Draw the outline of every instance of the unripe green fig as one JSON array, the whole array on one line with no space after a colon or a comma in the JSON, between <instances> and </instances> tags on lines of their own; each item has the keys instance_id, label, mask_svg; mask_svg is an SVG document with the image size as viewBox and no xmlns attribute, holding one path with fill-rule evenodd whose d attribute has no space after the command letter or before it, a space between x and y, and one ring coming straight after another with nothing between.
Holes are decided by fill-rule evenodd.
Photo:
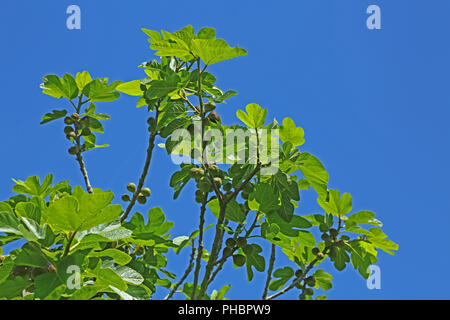
<instances>
[{"instance_id":1,"label":"unripe green fig","mask_svg":"<svg viewBox=\"0 0 450 320\"><path fill-rule=\"evenodd\" d=\"M234 248L236 245L236 241L232 238L228 238L225 243L228 248Z\"/></svg>"},{"instance_id":2,"label":"unripe green fig","mask_svg":"<svg viewBox=\"0 0 450 320\"><path fill-rule=\"evenodd\" d=\"M245 237L239 237L237 240L237 245L239 248L243 248L247 246L247 241Z\"/></svg>"},{"instance_id":3,"label":"unripe green fig","mask_svg":"<svg viewBox=\"0 0 450 320\"><path fill-rule=\"evenodd\" d=\"M190 176L194 178L200 177L204 175L204 170L201 168L200 168L195 167L190 169Z\"/></svg>"},{"instance_id":4,"label":"unripe green fig","mask_svg":"<svg viewBox=\"0 0 450 320\"><path fill-rule=\"evenodd\" d=\"M73 131L71 132L69 132L66 136L66 137L68 140L72 139L76 139L77 136L75 132Z\"/></svg>"},{"instance_id":5,"label":"unripe green fig","mask_svg":"<svg viewBox=\"0 0 450 320\"><path fill-rule=\"evenodd\" d=\"M150 197L151 193L151 190L148 188L143 188L141 191L144 196L146 197Z\"/></svg>"},{"instance_id":6,"label":"unripe green fig","mask_svg":"<svg viewBox=\"0 0 450 320\"><path fill-rule=\"evenodd\" d=\"M74 146L70 147L68 150L69 154L74 155L76 155L78 153L79 149L78 147Z\"/></svg>"},{"instance_id":7,"label":"unripe green fig","mask_svg":"<svg viewBox=\"0 0 450 320\"><path fill-rule=\"evenodd\" d=\"M217 177L213 178L213 179L217 187L220 187L222 184L222 179L218 177Z\"/></svg>"},{"instance_id":8,"label":"unripe green fig","mask_svg":"<svg viewBox=\"0 0 450 320\"><path fill-rule=\"evenodd\" d=\"M156 123L156 119L153 117L149 117L147 120L147 124L150 126L155 125Z\"/></svg>"},{"instance_id":9,"label":"unripe green fig","mask_svg":"<svg viewBox=\"0 0 450 320\"><path fill-rule=\"evenodd\" d=\"M209 113L208 118L211 122L218 123L222 122L221 121L221 118L217 112L215 111L213 111Z\"/></svg>"},{"instance_id":10,"label":"unripe green fig","mask_svg":"<svg viewBox=\"0 0 450 320\"><path fill-rule=\"evenodd\" d=\"M244 265L245 265L246 261L246 257L240 254L237 254L233 256L233 261L236 266L241 267Z\"/></svg>"},{"instance_id":11,"label":"unripe green fig","mask_svg":"<svg viewBox=\"0 0 450 320\"><path fill-rule=\"evenodd\" d=\"M80 120L81 117L80 116L78 113L73 113L71 116L73 120Z\"/></svg>"},{"instance_id":12,"label":"unripe green fig","mask_svg":"<svg viewBox=\"0 0 450 320\"><path fill-rule=\"evenodd\" d=\"M300 269L299 269L295 272L295 276L298 278L300 278L303 274L302 270Z\"/></svg>"},{"instance_id":13,"label":"unripe green fig","mask_svg":"<svg viewBox=\"0 0 450 320\"><path fill-rule=\"evenodd\" d=\"M143 195L140 193L137 198L137 201L141 204L143 205L146 204L147 200L147 198Z\"/></svg>"},{"instance_id":14,"label":"unripe green fig","mask_svg":"<svg viewBox=\"0 0 450 320\"><path fill-rule=\"evenodd\" d=\"M314 287L316 283L316 278L313 276L309 276L309 277L305 279L305 283L309 286Z\"/></svg>"},{"instance_id":15,"label":"unripe green fig","mask_svg":"<svg viewBox=\"0 0 450 320\"><path fill-rule=\"evenodd\" d=\"M74 130L71 126L67 126L64 128L64 132L66 135L72 132L74 132Z\"/></svg>"},{"instance_id":16,"label":"unripe green fig","mask_svg":"<svg viewBox=\"0 0 450 320\"><path fill-rule=\"evenodd\" d=\"M321 251L316 247L312 249L312 253L315 255L316 255Z\"/></svg>"},{"instance_id":17,"label":"unripe green fig","mask_svg":"<svg viewBox=\"0 0 450 320\"><path fill-rule=\"evenodd\" d=\"M64 123L67 125L72 125L74 122L72 118L71 117L67 117L64 119Z\"/></svg>"},{"instance_id":18,"label":"unripe green fig","mask_svg":"<svg viewBox=\"0 0 450 320\"><path fill-rule=\"evenodd\" d=\"M205 111L208 112L212 111L216 109L216 104L212 101L210 101L206 103L205 106Z\"/></svg>"},{"instance_id":19,"label":"unripe green fig","mask_svg":"<svg viewBox=\"0 0 450 320\"><path fill-rule=\"evenodd\" d=\"M329 236L327 233L323 233L321 236L321 239L325 241L329 240L330 237Z\"/></svg>"},{"instance_id":20,"label":"unripe green fig","mask_svg":"<svg viewBox=\"0 0 450 320\"><path fill-rule=\"evenodd\" d=\"M329 230L331 236L334 238L338 235L338 231L336 229L332 228L331 230L330 228L330 232Z\"/></svg>"},{"instance_id":21,"label":"unripe green fig","mask_svg":"<svg viewBox=\"0 0 450 320\"><path fill-rule=\"evenodd\" d=\"M127 194L123 194L121 198L122 200L122 201L126 202L130 202L131 200L129 195Z\"/></svg>"},{"instance_id":22,"label":"unripe green fig","mask_svg":"<svg viewBox=\"0 0 450 320\"><path fill-rule=\"evenodd\" d=\"M136 185L134 183L130 183L127 185L127 189L128 191L133 193L136 192Z\"/></svg>"},{"instance_id":23,"label":"unripe green fig","mask_svg":"<svg viewBox=\"0 0 450 320\"><path fill-rule=\"evenodd\" d=\"M312 296L314 294L314 290L310 288L306 288L304 291L304 294L310 296Z\"/></svg>"}]
</instances>

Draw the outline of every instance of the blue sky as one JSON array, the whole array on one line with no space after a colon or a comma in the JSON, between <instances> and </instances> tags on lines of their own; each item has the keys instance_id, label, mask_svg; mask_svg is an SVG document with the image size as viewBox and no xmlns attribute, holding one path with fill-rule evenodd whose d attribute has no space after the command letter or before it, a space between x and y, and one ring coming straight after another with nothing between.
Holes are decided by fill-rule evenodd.
<instances>
[{"instance_id":1,"label":"blue sky","mask_svg":"<svg viewBox=\"0 0 450 320\"><path fill-rule=\"evenodd\" d=\"M42 0L38 1L2 1L0 5L0 74L1 109L0 126L0 199L5 200L11 196L12 178L23 179L31 175L54 173L56 180L70 180L74 186L83 182L76 163L66 152L68 145L62 132L63 124L57 123L39 126L40 117L51 109L63 109L67 104L42 94L39 85L43 75L71 73L87 70L94 76L126 81L142 78L142 74L137 65L154 57L140 28L175 31L191 23L196 29L206 26L215 27L219 37L248 50L249 55L210 67L222 88L236 90L240 94L218 109L225 123L236 122L235 111L253 101L268 109L268 118L292 117L306 132L306 142L302 150L313 153L322 160L331 176L330 187L353 194L353 210L372 209L385 224L384 230L401 248L395 257L380 253L381 290L368 290L364 279L351 267L341 272L328 268L334 276L334 288L328 293L329 299L450 299L448 291L450 262L448 230L450 225L449 179L450 103L449 87L450 51L448 16L450 4L447 0L387 1L377 0L225 1L130 1L80 0L68 1ZM117 102L98 104L96 109L110 114L113 118L105 126L106 133L98 138L100 143L109 143L111 148L91 151L85 155L93 186L122 194L128 182L137 180L143 164L147 140L146 110L135 108L136 98L122 96ZM151 205L138 208L142 213L154 206L162 207L169 219L176 222L175 232L179 235L189 234L197 224L198 206L193 202L192 185L174 202L169 185L170 173L177 170L163 150L157 150L151 168L149 185L153 191ZM260 299L265 275L256 273L254 282L247 285L245 271L228 266L214 287L237 282L227 295L234 299ZM82 29L69 31L66 27L66 8L71 4L80 5L82 13ZM366 29L366 8L373 3L381 7L382 30ZM307 214L319 211L314 192L306 192L297 213ZM168 269L180 273L186 265L187 250L183 256L170 255ZM298 294L290 293L285 298L295 299Z\"/></svg>"}]
</instances>

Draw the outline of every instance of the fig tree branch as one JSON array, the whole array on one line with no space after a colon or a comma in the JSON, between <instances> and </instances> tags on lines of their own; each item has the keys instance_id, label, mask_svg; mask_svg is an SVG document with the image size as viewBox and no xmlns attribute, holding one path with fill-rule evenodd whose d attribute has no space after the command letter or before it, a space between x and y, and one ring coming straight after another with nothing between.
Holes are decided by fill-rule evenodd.
<instances>
[{"instance_id":1,"label":"fig tree branch","mask_svg":"<svg viewBox=\"0 0 450 320\"><path fill-rule=\"evenodd\" d=\"M205 217L206 207L208 200L208 193L205 193L203 202L201 207L199 227L199 237L198 246L197 259L196 257L194 276L193 289L191 297L194 301L195 300L198 281L200 269L201 269L201 263L203 252L204 246L203 239L204 229Z\"/></svg>"},{"instance_id":2,"label":"fig tree branch","mask_svg":"<svg viewBox=\"0 0 450 320\"><path fill-rule=\"evenodd\" d=\"M218 265L216 269L212 275L209 280L209 285L213 282L217 275L222 269L227 260L238 250L238 246L236 246L232 249L231 254L230 254L226 256L223 256L220 260L216 261L215 265ZM246 231L245 237L243 238L248 239L256 226L256 225L258 221L258 214L260 213L256 213L255 219L248 231Z\"/></svg>"},{"instance_id":3,"label":"fig tree branch","mask_svg":"<svg viewBox=\"0 0 450 320\"><path fill-rule=\"evenodd\" d=\"M134 193L130 202L121 218L121 222L127 219L132 209L136 202L139 195L140 194L145 183L152 157L152 154L154 149L156 136L158 135L158 131L154 130L150 135L146 158L143 170L139 180L139 182L135 192ZM156 124L158 124L159 112L159 102L156 108L156 113L155 117L156 121Z\"/></svg>"},{"instance_id":4,"label":"fig tree branch","mask_svg":"<svg viewBox=\"0 0 450 320\"><path fill-rule=\"evenodd\" d=\"M263 294L262 298L264 301L267 297L269 287L272 276L272 274L276 257L276 245L274 244L272 244L271 251L271 255L269 265L267 272L267 278Z\"/></svg>"},{"instance_id":5,"label":"fig tree branch","mask_svg":"<svg viewBox=\"0 0 450 320\"><path fill-rule=\"evenodd\" d=\"M290 285L285 287L278 292L266 298L265 300L271 300L289 291L302 281L304 280L310 270L314 267L317 262L321 260L318 256L312 261L310 262L300 277L296 277ZM332 247L336 245L336 241L330 245L325 247L322 252L322 256L326 255L331 248ZM342 225L342 220L340 216L338 216L339 219L337 232L341 231Z\"/></svg>"}]
</instances>

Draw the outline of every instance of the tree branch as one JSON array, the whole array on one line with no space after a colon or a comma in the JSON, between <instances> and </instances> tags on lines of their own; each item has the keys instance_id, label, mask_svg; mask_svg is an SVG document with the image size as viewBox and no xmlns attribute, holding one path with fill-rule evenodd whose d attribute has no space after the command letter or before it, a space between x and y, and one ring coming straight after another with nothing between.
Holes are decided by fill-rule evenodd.
<instances>
[{"instance_id":1,"label":"tree branch","mask_svg":"<svg viewBox=\"0 0 450 320\"><path fill-rule=\"evenodd\" d=\"M205 218L206 205L208 201L208 193L205 193L203 202L201 208L200 217L199 228L199 232L198 251L196 261L196 265L194 273L193 291L192 292L191 299L195 301L198 281L200 271L201 267L201 261L203 253L204 246L203 241L204 228Z\"/></svg>"},{"instance_id":2,"label":"tree branch","mask_svg":"<svg viewBox=\"0 0 450 320\"><path fill-rule=\"evenodd\" d=\"M236 245L232 250L230 255L226 256L223 256L221 260L216 261L215 265L219 265L218 266L210 278L208 284L211 284L214 280L217 275L222 269L227 260L239 249ZM243 238L248 239L256 226L256 224L258 220L258 215L259 213L257 211L255 219L248 231L246 231L245 237Z\"/></svg>"},{"instance_id":3,"label":"tree branch","mask_svg":"<svg viewBox=\"0 0 450 320\"><path fill-rule=\"evenodd\" d=\"M135 204L139 194L141 192L145 182L148 172L152 157L153 149L154 149L156 136L159 134L156 130L152 132L149 138L149 143L147 151L146 159L142 173L137 187L130 202L121 218L121 222L127 219L132 209ZM156 114L155 119L158 124L159 110L159 103L156 107Z\"/></svg>"},{"instance_id":4,"label":"tree branch","mask_svg":"<svg viewBox=\"0 0 450 320\"><path fill-rule=\"evenodd\" d=\"M81 151L79 151L76 155L76 159L79 164L86 186L88 193L93 193L93 189L90 182L88 174L83 158L81 154ZM79 142L76 144L78 145L80 149Z\"/></svg>"},{"instance_id":5,"label":"tree branch","mask_svg":"<svg viewBox=\"0 0 450 320\"><path fill-rule=\"evenodd\" d=\"M266 298L265 300L271 300L289 291L295 287L298 284L305 279L308 273L315 265L319 260L320 259L316 257L306 268L304 272L302 272L301 276L294 279L292 283L288 286L282 289L278 292ZM325 247L322 253L325 255L328 251L330 247Z\"/></svg>"},{"instance_id":6,"label":"tree branch","mask_svg":"<svg viewBox=\"0 0 450 320\"><path fill-rule=\"evenodd\" d=\"M276 245L274 244L272 244L270 261L267 273L267 278L266 283L263 294L262 298L264 301L267 297L269 287L272 276L273 269L276 256L275 257L276 251Z\"/></svg>"}]
</instances>

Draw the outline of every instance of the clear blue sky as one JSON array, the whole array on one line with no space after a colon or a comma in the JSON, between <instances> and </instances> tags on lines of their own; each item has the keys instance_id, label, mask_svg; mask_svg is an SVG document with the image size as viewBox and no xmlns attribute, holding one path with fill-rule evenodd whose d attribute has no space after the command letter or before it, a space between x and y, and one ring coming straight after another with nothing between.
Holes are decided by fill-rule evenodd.
<instances>
[{"instance_id":1,"label":"clear blue sky","mask_svg":"<svg viewBox=\"0 0 450 320\"><path fill-rule=\"evenodd\" d=\"M62 132L62 123L39 126L40 117L52 108L64 108L67 104L42 94L39 85L43 75L89 70L93 76L127 81L143 77L137 65L154 57L140 28L174 31L190 23L197 29L204 26L215 27L219 36L248 50L249 55L211 67L223 89L234 89L240 93L218 109L225 123L236 122L235 111L253 101L269 109L268 118L291 116L306 132L306 143L302 149L317 155L324 163L331 176L330 187L352 193L355 210L370 209L385 223L384 230L401 248L395 257L380 253L379 259L382 275L382 290L368 290L364 281L353 268L341 272L333 271L334 287L328 294L330 299L391 299L450 298L448 290L450 262L449 247L450 206L449 167L450 68L449 1L315 0L287 1L132 1L42 0L37 1L1 1L0 6L0 86L1 98L0 137L0 199L5 200L11 196L12 178L24 179L30 175L54 173L56 180L71 180L72 184L83 184L76 162L66 152L68 145ZM145 109L135 109L136 98L122 96L117 102L98 104L97 109L112 115L105 127L106 132L98 141L112 145L107 149L91 151L85 155L93 186L112 190L120 196L128 182L137 180L143 164L147 139ZM162 206L169 219L176 222L175 232L179 235L188 234L197 225L198 207L193 201L191 185L175 203L168 185L170 174L176 170L163 150L158 149L151 165L150 186L153 192L151 206ZM227 296L237 299L259 298L263 288L264 274L256 274L253 283L246 284L245 270L235 270L229 265L215 287L235 281L242 285L233 287ZM71 4L80 5L82 12L82 30L69 31L66 27L66 8ZM371 4L380 5L382 12L382 30L369 31L366 27L366 8ZM307 214L319 211L313 192L302 194L304 200L297 212ZM167 269L180 273L186 265L187 249L181 257L173 256ZM297 298L295 293L285 298Z\"/></svg>"}]
</instances>

